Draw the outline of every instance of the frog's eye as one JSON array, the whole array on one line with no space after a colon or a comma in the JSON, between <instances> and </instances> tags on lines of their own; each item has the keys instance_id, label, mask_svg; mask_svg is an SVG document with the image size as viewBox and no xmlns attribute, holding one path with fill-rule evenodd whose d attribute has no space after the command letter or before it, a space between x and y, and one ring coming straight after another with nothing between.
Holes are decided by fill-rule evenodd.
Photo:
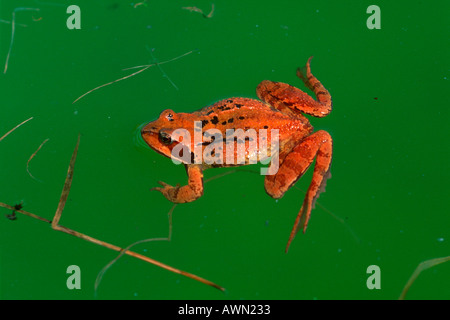
<instances>
[{"instance_id":1,"label":"frog's eye","mask_svg":"<svg viewBox=\"0 0 450 320\"><path fill-rule=\"evenodd\" d=\"M159 139L162 143L166 145L170 145L172 142L171 136L166 132L162 130L160 130L159 133Z\"/></svg>"},{"instance_id":2,"label":"frog's eye","mask_svg":"<svg viewBox=\"0 0 450 320\"><path fill-rule=\"evenodd\" d=\"M168 121L174 121L173 117L173 113L168 113L166 117Z\"/></svg>"}]
</instances>

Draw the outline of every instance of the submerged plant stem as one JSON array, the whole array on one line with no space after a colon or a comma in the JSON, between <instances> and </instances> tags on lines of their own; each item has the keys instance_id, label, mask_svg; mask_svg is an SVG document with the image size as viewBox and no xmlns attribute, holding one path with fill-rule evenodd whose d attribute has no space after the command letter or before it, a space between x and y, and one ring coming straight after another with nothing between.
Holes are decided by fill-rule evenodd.
<instances>
[{"instance_id":1,"label":"submerged plant stem","mask_svg":"<svg viewBox=\"0 0 450 320\"><path fill-rule=\"evenodd\" d=\"M24 124L29 121L33 119L33 117L30 117L30 118L24 121L18 125L16 126L1 137L0 136L0 141L1 141L5 138L11 133Z\"/></svg>"},{"instance_id":2,"label":"submerged plant stem","mask_svg":"<svg viewBox=\"0 0 450 320\"><path fill-rule=\"evenodd\" d=\"M38 148L31 156L27 162L26 168L28 173L30 176L32 178L36 180L39 180L37 179L30 173L29 168L29 164L31 160L35 157L37 153L42 147L49 139L47 138L48 139L44 140Z\"/></svg>"},{"instance_id":3,"label":"submerged plant stem","mask_svg":"<svg viewBox=\"0 0 450 320\"><path fill-rule=\"evenodd\" d=\"M173 211L177 205L178 204L174 204L170 210L168 214L169 220L169 233L167 238L153 238L140 240L135 242L128 246L120 252L120 254L110 262L101 270L97 276L95 283L94 290L95 290L95 294L97 297L97 291L101 281L103 277L107 270L112 267L112 265L116 263L126 252L134 246L143 243L155 241L169 241L171 240L172 228L172 215Z\"/></svg>"},{"instance_id":4,"label":"submerged plant stem","mask_svg":"<svg viewBox=\"0 0 450 320\"><path fill-rule=\"evenodd\" d=\"M125 80L142 72L153 66L158 65L158 66L178 59L183 57L194 52L194 50L193 50L184 54L166 61L161 62L148 65L144 65L132 67L124 69L122 70L128 70L138 68L143 68L131 74L126 76L107 83L106 83L95 88L90 90L79 97L72 102L72 104L76 103L76 102L84 97L90 93L104 87L115 83L120 81Z\"/></svg>"},{"instance_id":5,"label":"submerged plant stem","mask_svg":"<svg viewBox=\"0 0 450 320\"><path fill-rule=\"evenodd\" d=\"M450 261L450 256L446 256L448 257L437 258L424 261L419 264L411 276L404 288L399 298L399 300L404 300L408 291L421 272L425 270L433 267L437 265L445 262Z\"/></svg>"},{"instance_id":6,"label":"submerged plant stem","mask_svg":"<svg viewBox=\"0 0 450 320\"><path fill-rule=\"evenodd\" d=\"M143 255L136 253L125 248L125 249L97 239L76 231L68 228L59 224L63 210L69 194L73 178L74 169L80 141L80 136L78 136L78 140L71 158L63 189L55 215L51 221L29 212L21 210L15 210L15 208L6 204L0 202L0 206L28 216L51 224L53 229L59 231L72 235L79 238L121 253L129 255L175 273L182 275L218 289L224 292L224 288L210 281L190 273L180 270ZM171 226L169 232L169 240L171 236Z\"/></svg>"},{"instance_id":7,"label":"submerged plant stem","mask_svg":"<svg viewBox=\"0 0 450 320\"><path fill-rule=\"evenodd\" d=\"M15 33L15 22L16 12L23 11L40 11L40 9L38 8L26 8L21 7L14 9L12 14L11 29L11 37L10 44L6 59L4 70L4 74L6 74L8 67L9 60L13 45L14 41Z\"/></svg>"}]
</instances>

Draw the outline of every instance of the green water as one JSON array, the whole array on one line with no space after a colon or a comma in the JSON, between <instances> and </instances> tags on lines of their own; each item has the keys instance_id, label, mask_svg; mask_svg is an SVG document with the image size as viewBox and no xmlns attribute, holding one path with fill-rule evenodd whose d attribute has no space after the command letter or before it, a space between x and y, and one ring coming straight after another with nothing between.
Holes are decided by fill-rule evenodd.
<instances>
[{"instance_id":1,"label":"green water","mask_svg":"<svg viewBox=\"0 0 450 320\"><path fill-rule=\"evenodd\" d=\"M81 7L81 30L69 30L66 26L68 3L59 6L54 2L0 0L0 19L11 21L14 7L39 8L39 12L17 11L15 35L6 74L0 74L0 137L22 121L34 117L0 142L0 202L12 205L22 202L26 210L51 220L57 207L70 160L79 132L81 139L71 190L60 224L96 238L123 247L141 239L166 237L169 231L167 214L172 206L161 194L149 190L160 180L174 185L187 182L184 168L148 148L138 136L139 126L156 118L163 109L190 112L224 98L235 96L256 97L255 88L261 80L283 81L305 89L294 73L313 54L312 70L333 96L333 111L328 117L310 120L317 130L327 130L334 139L332 177L313 212L306 234L298 234L287 255L283 251L312 175L310 171L278 202L265 194L262 176L240 171L206 183L204 196L193 203L179 205L173 210L173 240L140 244L132 250L226 287L226 293L128 256L119 260L104 276L97 293L99 299L396 299L419 262L450 255L448 113L449 99L449 2L393 1L216 1L212 19L181 8L194 5L209 13L211 1L149 1L135 8L130 1L71 1ZM48 224L19 214L14 222L3 217L12 212L0 207L0 299L94 299L94 285L98 272L118 254L113 251L51 229ZM408 299L450 299L450 261L423 272L410 289ZM193 50L197 51L181 58L93 92L72 105L76 98L96 87L138 71L121 69L174 58ZM3 70L11 39L11 24L0 23L0 64ZM68 290L66 268L75 264L81 269L81 290ZM366 7L374 4L381 8L381 29L368 30ZM368 290L366 283L368 265L379 265L381 289ZM231 169L206 170L206 180ZM48 141L29 163L30 178L26 162L47 137ZM246 168L258 171L258 165Z\"/></svg>"}]
</instances>

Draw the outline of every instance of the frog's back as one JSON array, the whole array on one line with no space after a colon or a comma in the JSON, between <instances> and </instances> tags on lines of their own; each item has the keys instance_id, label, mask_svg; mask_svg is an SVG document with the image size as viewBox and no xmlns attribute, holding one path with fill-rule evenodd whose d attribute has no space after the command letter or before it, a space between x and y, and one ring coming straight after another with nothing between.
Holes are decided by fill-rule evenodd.
<instances>
[{"instance_id":1,"label":"frog's back","mask_svg":"<svg viewBox=\"0 0 450 320\"><path fill-rule=\"evenodd\" d=\"M191 120L201 121L203 134L205 137L209 137L208 130L212 129L219 130L226 144L230 143L234 144L233 151L233 159L238 159L239 144L243 144L245 149L245 158L244 163L213 165L217 167L250 164L249 160L253 157L260 161L268 155L269 157L276 150L272 150L277 146L271 143L267 144L267 152L264 153L260 147L254 148L250 148L250 142L255 141L258 145L262 134L267 138L268 142L272 140L272 129L278 130L279 150L287 150L292 148L293 142L300 140L307 136L313 129L308 120L300 114L294 114L282 112L266 103L259 100L248 98L229 98L218 102L212 105L190 114ZM222 140L213 142L203 142L203 151L207 148L211 148L217 143L221 144ZM229 140L229 134L234 134L240 130L244 130L238 134L243 134L242 139L236 136L236 140ZM227 156L227 147L218 149L225 160Z\"/></svg>"},{"instance_id":2,"label":"frog's back","mask_svg":"<svg viewBox=\"0 0 450 320\"><path fill-rule=\"evenodd\" d=\"M220 101L212 105L195 112L195 117L202 120L204 130L213 129L218 129L224 133L228 129L242 129L244 130L253 129L257 130L262 129L276 129L280 130L280 136L284 133L304 131L312 132L312 127L304 116L283 113L266 103L259 100L248 98L228 98Z\"/></svg>"}]
</instances>

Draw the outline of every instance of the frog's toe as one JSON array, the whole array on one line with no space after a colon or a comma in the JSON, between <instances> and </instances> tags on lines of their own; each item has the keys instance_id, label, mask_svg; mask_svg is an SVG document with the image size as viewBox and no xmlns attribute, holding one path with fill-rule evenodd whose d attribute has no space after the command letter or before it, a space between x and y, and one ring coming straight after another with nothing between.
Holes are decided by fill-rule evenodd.
<instances>
[{"instance_id":1,"label":"frog's toe","mask_svg":"<svg viewBox=\"0 0 450 320\"><path fill-rule=\"evenodd\" d=\"M161 186L165 188L166 187L172 187L172 186L162 181L158 181L158 182Z\"/></svg>"},{"instance_id":2,"label":"frog's toe","mask_svg":"<svg viewBox=\"0 0 450 320\"><path fill-rule=\"evenodd\" d=\"M164 193L164 190L170 188L172 188L172 186L164 182L160 181L157 182L163 187L155 187L150 189L150 191L157 190L155 191L159 191L163 193Z\"/></svg>"}]
</instances>

